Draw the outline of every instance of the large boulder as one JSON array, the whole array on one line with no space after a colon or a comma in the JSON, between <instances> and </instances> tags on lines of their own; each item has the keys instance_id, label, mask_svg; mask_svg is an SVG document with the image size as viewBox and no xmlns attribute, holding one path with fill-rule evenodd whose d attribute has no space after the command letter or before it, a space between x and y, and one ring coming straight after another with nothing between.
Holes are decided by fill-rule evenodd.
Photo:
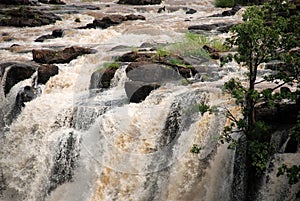
<instances>
[{"instance_id":1,"label":"large boulder","mask_svg":"<svg viewBox=\"0 0 300 201\"><path fill-rule=\"evenodd\" d=\"M175 82L180 80L183 78L176 70L172 69L160 64L149 63L145 62L134 62L130 64L129 64L127 68L126 69L126 74L129 79L133 81L138 81L146 83L151 83L155 82L161 84L163 84L169 82Z\"/></svg>"},{"instance_id":2,"label":"large boulder","mask_svg":"<svg viewBox=\"0 0 300 201\"><path fill-rule=\"evenodd\" d=\"M145 20L145 17L141 15L136 15L132 14L124 16L122 15L116 14L112 14L114 15L109 15L104 17L101 19L96 19L92 22L94 23L87 24L85 27L80 27L83 28L100 28L105 29L111 26L115 26L120 24L125 21L134 20Z\"/></svg>"},{"instance_id":3,"label":"large boulder","mask_svg":"<svg viewBox=\"0 0 300 201\"><path fill-rule=\"evenodd\" d=\"M51 77L58 74L59 70L58 66L50 64L51 65L42 65L38 68L37 81L38 84L46 84L47 82L50 78Z\"/></svg>"},{"instance_id":4,"label":"large boulder","mask_svg":"<svg viewBox=\"0 0 300 201\"><path fill-rule=\"evenodd\" d=\"M15 62L6 62L8 63L4 63L0 64L0 76L4 91L5 95L8 94L10 90L14 85L23 80L30 78L36 70L37 66L32 65L28 64L19 63ZM4 78L5 73L6 71L6 75Z\"/></svg>"},{"instance_id":5,"label":"large boulder","mask_svg":"<svg viewBox=\"0 0 300 201\"><path fill-rule=\"evenodd\" d=\"M138 5L148 5L161 4L162 0L119 0L118 3L119 4L123 4Z\"/></svg>"},{"instance_id":6,"label":"large boulder","mask_svg":"<svg viewBox=\"0 0 300 201\"><path fill-rule=\"evenodd\" d=\"M154 90L167 83L172 83L179 84L182 79L183 79L181 75L175 70L160 64L149 63L145 62L132 62L126 69L126 74L129 79L125 84L125 91L128 98L130 102L134 102L137 103L142 101L149 95L152 90Z\"/></svg>"},{"instance_id":7,"label":"large boulder","mask_svg":"<svg viewBox=\"0 0 300 201\"><path fill-rule=\"evenodd\" d=\"M33 56L33 60L39 63L47 64L60 63L67 63L74 59L75 59L79 56L83 55L84 54L88 54L95 53L95 50L88 48L73 46L72 47L66 48L63 50L58 50L58 51L46 49L33 49L32 52Z\"/></svg>"},{"instance_id":8,"label":"large boulder","mask_svg":"<svg viewBox=\"0 0 300 201\"><path fill-rule=\"evenodd\" d=\"M52 13L48 12L44 12L28 7L20 7L19 9L5 10L0 11L0 26L7 26L24 27L29 26L27 27L32 27L46 25L55 23L57 20L61 20L62 19L58 16Z\"/></svg>"}]
</instances>

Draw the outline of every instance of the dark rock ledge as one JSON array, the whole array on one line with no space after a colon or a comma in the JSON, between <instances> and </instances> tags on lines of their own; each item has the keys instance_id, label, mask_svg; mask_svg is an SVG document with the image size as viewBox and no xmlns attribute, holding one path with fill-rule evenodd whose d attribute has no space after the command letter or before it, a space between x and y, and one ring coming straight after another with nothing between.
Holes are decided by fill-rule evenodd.
<instances>
[{"instance_id":1,"label":"dark rock ledge","mask_svg":"<svg viewBox=\"0 0 300 201\"><path fill-rule=\"evenodd\" d=\"M0 26L7 26L24 27L29 26L27 27L32 27L46 25L55 23L58 20L62 20L60 17L52 13L48 13L40 11L34 8L26 7L21 7L17 9L5 10L0 10Z\"/></svg>"},{"instance_id":2,"label":"dark rock ledge","mask_svg":"<svg viewBox=\"0 0 300 201\"><path fill-rule=\"evenodd\" d=\"M136 15L132 14L124 16L117 14L112 15L106 16L101 19L96 19L91 23L90 23L83 27L80 27L80 29L91 28L100 28L105 29L111 26L115 26L120 24L125 21L140 20L145 20L145 17L141 15Z\"/></svg>"},{"instance_id":3,"label":"dark rock ledge","mask_svg":"<svg viewBox=\"0 0 300 201\"><path fill-rule=\"evenodd\" d=\"M67 63L74 59L75 59L79 56L86 54L91 54L96 52L95 50L88 48L73 46L72 47L66 48L62 50L58 50L40 49L36 49L32 50L33 58L33 60L39 63L47 64L60 63Z\"/></svg>"},{"instance_id":4,"label":"dark rock ledge","mask_svg":"<svg viewBox=\"0 0 300 201\"><path fill-rule=\"evenodd\" d=\"M64 31L65 30L60 29L56 29L55 31L54 29L51 35L49 34L38 37L35 41L36 42L44 42L44 40L51 39L53 39L63 37Z\"/></svg>"},{"instance_id":5,"label":"dark rock ledge","mask_svg":"<svg viewBox=\"0 0 300 201\"><path fill-rule=\"evenodd\" d=\"M116 3L121 4L137 5L148 5L161 4L162 2L162 0L120 0Z\"/></svg>"}]
</instances>

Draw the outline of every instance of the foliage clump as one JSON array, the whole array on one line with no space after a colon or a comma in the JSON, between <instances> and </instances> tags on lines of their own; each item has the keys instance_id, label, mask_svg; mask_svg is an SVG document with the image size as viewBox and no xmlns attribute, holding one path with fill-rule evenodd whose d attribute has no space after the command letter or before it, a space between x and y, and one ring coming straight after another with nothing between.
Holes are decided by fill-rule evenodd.
<instances>
[{"instance_id":1,"label":"foliage clump","mask_svg":"<svg viewBox=\"0 0 300 201\"><path fill-rule=\"evenodd\" d=\"M236 50L235 55L230 55L223 61L227 62L233 60L249 70L246 76L247 84L243 84L239 79L234 78L225 83L224 87L224 91L232 95L235 99L237 105L241 106L243 116L240 120L228 111L228 117L232 122L229 126L225 127L221 142L237 143L230 135L235 131L242 132L246 135L247 143L247 165L255 170L255 175L258 177L264 173L270 156L274 152L270 140L271 127L264 122L258 120L256 114L256 108L260 105L267 105L270 107L277 105L283 104L283 100L289 104L294 104L299 101L300 81L300 44L299 40L300 30L300 13L293 1L273 0L269 3L265 4L261 7L256 6L252 6L247 9L243 15L243 23L233 26L231 30L233 35L225 41L227 46ZM258 81L258 74L259 66L270 61L276 61L280 63L280 67L272 73L263 77ZM266 83L273 86L261 89L256 86L261 83ZM300 134L296 130L300 127L291 130L296 137ZM282 168L279 176L290 169ZM297 124L299 127L300 121Z\"/></svg>"}]
</instances>

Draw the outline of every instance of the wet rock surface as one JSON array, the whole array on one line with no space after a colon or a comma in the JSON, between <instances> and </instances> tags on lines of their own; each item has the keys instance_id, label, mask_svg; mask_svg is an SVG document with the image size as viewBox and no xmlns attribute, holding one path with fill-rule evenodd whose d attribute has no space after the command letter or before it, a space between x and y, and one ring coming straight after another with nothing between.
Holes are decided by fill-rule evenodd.
<instances>
[{"instance_id":1,"label":"wet rock surface","mask_svg":"<svg viewBox=\"0 0 300 201\"><path fill-rule=\"evenodd\" d=\"M56 29L55 31L54 29L51 35L49 34L38 37L35 41L36 42L43 42L48 39L53 39L63 37L64 31L65 30L60 29Z\"/></svg>"},{"instance_id":2,"label":"wet rock surface","mask_svg":"<svg viewBox=\"0 0 300 201\"><path fill-rule=\"evenodd\" d=\"M89 28L100 28L105 29L111 26L115 26L120 24L125 21L136 20L145 20L145 17L141 15L136 15L132 14L124 16L123 15L116 14L112 15L106 16L101 19L96 19L91 23L90 23L83 27L80 27L80 29Z\"/></svg>"},{"instance_id":3,"label":"wet rock surface","mask_svg":"<svg viewBox=\"0 0 300 201\"><path fill-rule=\"evenodd\" d=\"M93 73L91 77L90 86L89 88L92 89L109 88L111 83L111 81L113 78L117 69L118 68L108 68L104 69L98 70Z\"/></svg>"},{"instance_id":4,"label":"wet rock surface","mask_svg":"<svg viewBox=\"0 0 300 201\"><path fill-rule=\"evenodd\" d=\"M58 66L50 64L51 65L42 65L38 68L37 81L38 84L46 84L47 82L50 78L51 77L58 74L59 70Z\"/></svg>"},{"instance_id":5,"label":"wet rock surface","mask_svg":"<svg viewBox=\"0 0 300 201\"><path fill-rule=\"evenodd\" d=\"M219 17L232 16L236 14L242 7L239 5L237 5L233 7L231 8L233 9L224 11L220 14L216 14L209 17Z\"/></svg>"},{"instance_id":6,"label":"wet rock surface","mask_svg":"<svg viewBox=\"0 0 300 201\"><path fill-rule=\"evenodd\" d=\"M227 33L234 24L230 23L215 23L213 24L197 25L193 25L188 27L188 30L194 33L198 33L202 34L206 32L210 32L213 31L223 33Z\"/></svg>"},{"instance_id":7,"label":"wet rock surface","mask_svg":"<svg viewBox=\"0 0 300 201\"><path fill-rule=\"evenodd\" d=\"M119 0L118 3L119 4L123 4L138 5L146 5L161 4L162 2L162 0Z\"/></svg>"},{"instance_id":8,"label":"wet rock surface","mask_svg":"<svg viewBox=\"0 0 300 201\"><path fill-rule=\"evenodd\" d=\"M129 99L130 102L137 103L141 102L146 99L146 98L151 92L152 91L160 87L161 86L157 83L146 83L138 81L134 81L130 82L126 82L125 85L125 90L126 94Z\"/></svg>"},{"instance_id":9,"label":"wet rock surface","mask_svg":"<svg viewBox=\"0 0 300 201\"><path fill-rule=\"evenodd\" d=\"M62 20L60 17L52 13L48 13L29 7L21 7L18 9L4 10L0 10L0 26L7 26L24 27L28 26L29 27L33 27L51 24L55 23L58 20Z\"/></svg>"},{"instance_id":10,"label":"wet rock surface","mask_svg":"<svg viewBox=\"0 0 300 201\"><path fill-rule=\"evenodd\" d=\"M0 64L0 77L2 81L4 91L5 95L9 93L10 90L14 85L23 80L30 78L36 70L38 66L34 65L22 63L12 62L6 62L8 63L4 63ZM5 76L4 78L4 74L6 74Z\"/></svg>"},{"instance_id":11,"label":"wet rock surface","mask_svg":"<svg viewBox=\"0 0 300 201\"><path fill-rule=\"evenodd\" d=\"M39 63L47 64L60 63L67 63L74 59L75 59L79 56L86 54L90 54L95 53L95 50L93 50L89 48L80 47L76 46L71 46L73 47L66 48L62 50L57 50L41 49L33 49L32 52L33 56L33 60Z\"/></svg>"},{"instance_id":12,"label":"wet rock surface","mask_svg":"<svg viewBox=\"0 0 300 201\"><path fill-rule=\"evenodd\" d=\"M37 5L37 2L48 4L66 4L63 1L59 0L0 0L0 4L15 5Z\"/></svg>"}]
</instances>

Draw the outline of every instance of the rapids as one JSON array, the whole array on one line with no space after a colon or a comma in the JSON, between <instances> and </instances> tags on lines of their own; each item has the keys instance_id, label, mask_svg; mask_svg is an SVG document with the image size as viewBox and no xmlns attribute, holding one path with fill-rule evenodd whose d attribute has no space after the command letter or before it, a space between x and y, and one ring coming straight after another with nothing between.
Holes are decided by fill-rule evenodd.
<instances>
[{"instance_id":1,"label":"rapids","mask_svg":"<svg viewBox=\"0 0 300 201\"><path fill-rule=\"evenodd\" d=\"M235 63L225 67L222 72L225 76L220 80L212 82L196 82L190 85L170 84L153 91L142 103L129 103L125 93L124 86L126 79L125 67L118 69L110 89L102 91L89 90L91 76L94 71L117 56L128 51L128 49L112 49L118 45L134 49L145 43L158 44L172 43L183 38L188 26L198 24L209 24L219 22L236 22L241 20L240 12L231 17L213 18L207 17L225 10L213 7L213 0L165 0L162 5L148 6L129 6L116 4L111 0L93 1L65 0L68 4L100 6L100 11L81 9L76 12L65 12L60 9L60 16L63 20L51 25L24 28L0 27L0 32L9 34L13 41L0 41L0 62L17 61L21 62L32 60L31 50L35 48L47 48L66 47L74 45L93 48L98 53L81 56L67 64L59 64L59 74L53 77L44 85L36 86L41 91L35 99L27 103L17 118L9 120L8 112L12 110L16 95L20 88L33 82L36 75L15 85L6 97L0 86L0 125L4 127L0 129L0 199L4 201L104 201L119 200L130 201L186 201L201 200L206 201L233 200L235 152L220 144L218 139L226 122L225 107L232 107L232 102L222 94L222 84L232 76L241 76L243 72L229 69L239 69ZM90 23L95 18L114 13L123 14L143 14L147 21L130 21L104 29L75 29ZM33 42L36 38L59 28L65 29L64 37L48 40L42 43ZM193 8L198 12L188 16L183 8L173 12L156 13L159 7L168 7ZM203 103L214 106L218 112L201 114L196 106ZM189 152L194 143L200 146L200 152L196 154ZM81 19L79 23L73 22L77 18ZM227 34L218 34L223 39ZM16 47L10 47L14 44L21 45Z\"/></svg>"}]
</instances>

